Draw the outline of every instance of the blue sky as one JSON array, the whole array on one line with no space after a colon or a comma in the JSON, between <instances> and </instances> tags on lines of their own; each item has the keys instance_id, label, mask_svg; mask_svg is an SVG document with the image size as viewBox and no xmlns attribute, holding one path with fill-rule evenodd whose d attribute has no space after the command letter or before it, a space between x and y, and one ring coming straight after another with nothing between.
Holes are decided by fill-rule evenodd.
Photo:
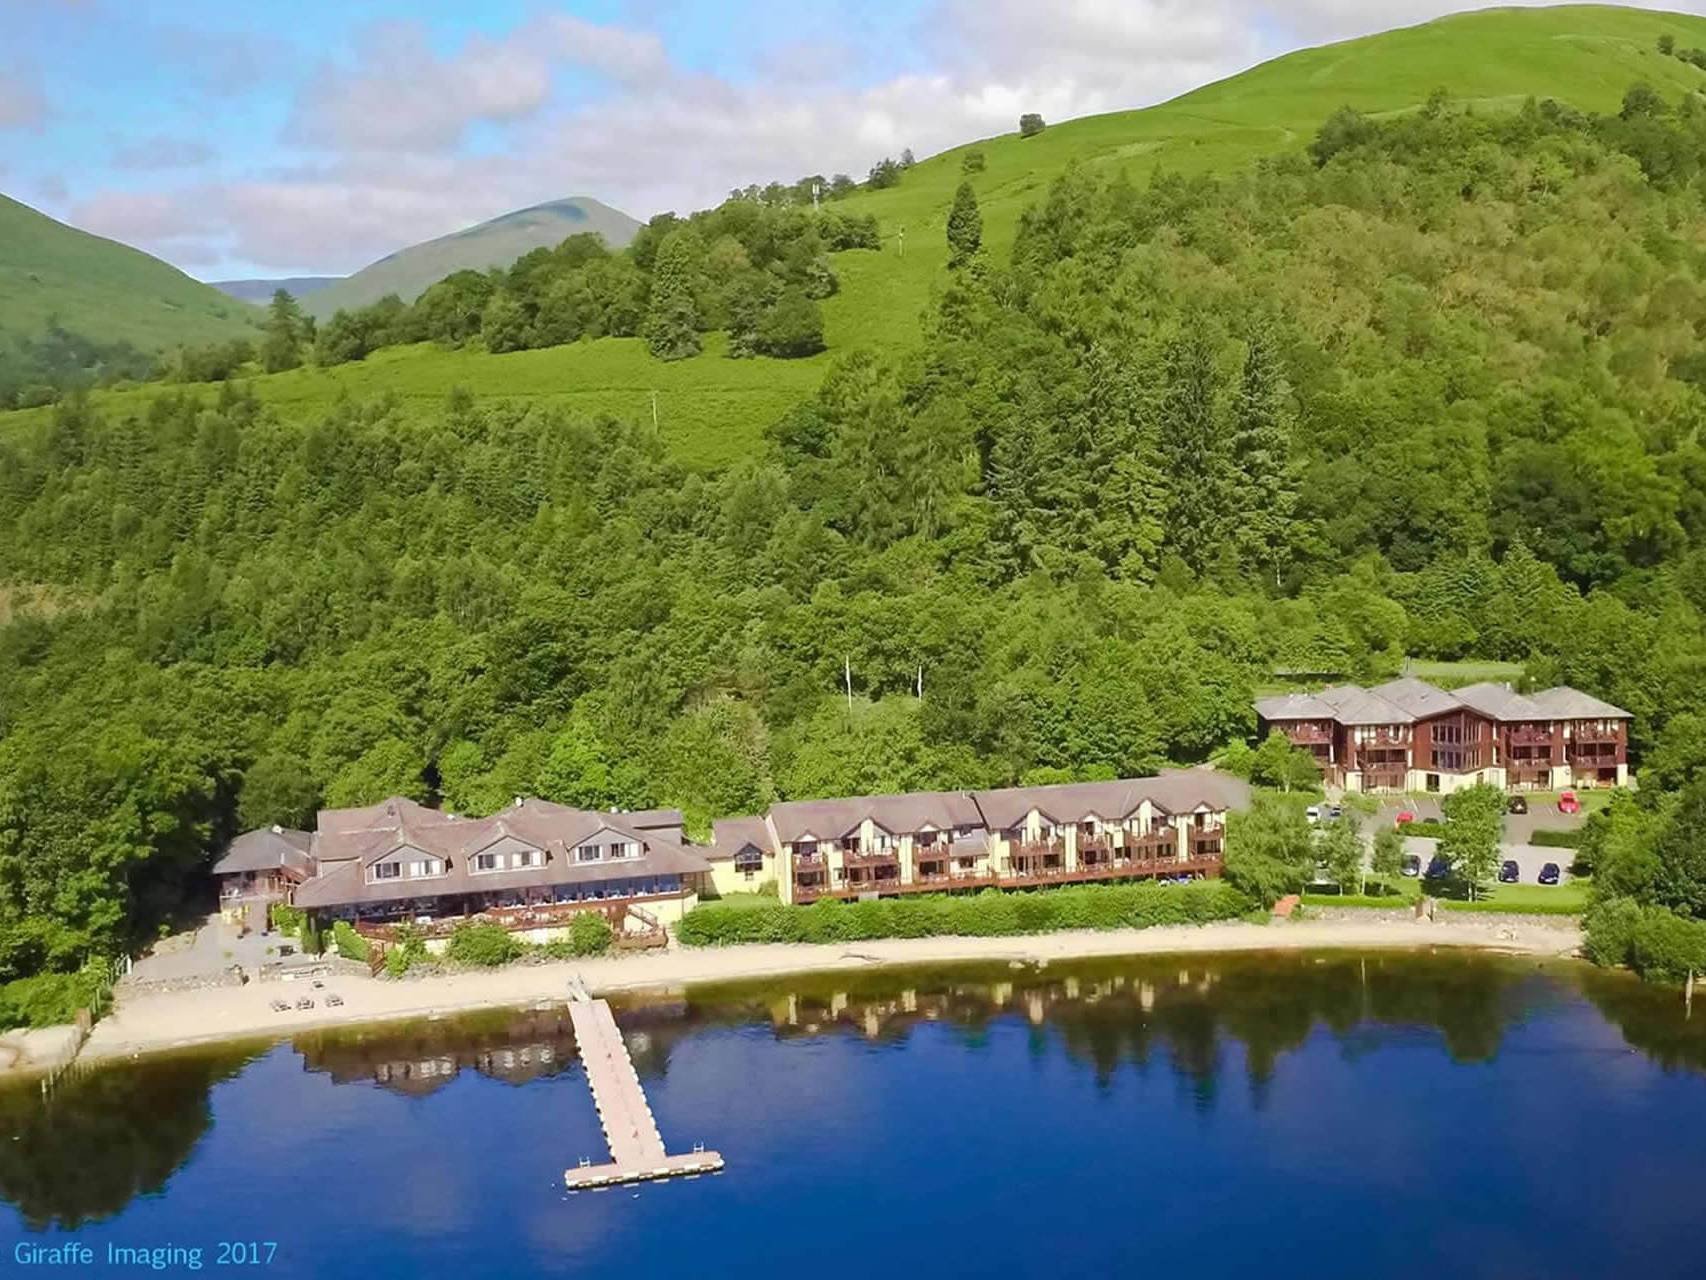
<instances>
[{"instance_id":1,"label":"blue sky","mask_svg":"<svg viewBox=\"0 0 1706 1280\"><path fill-rule=\"evenodd\" d=\"M588 2L396 0L0 0L0 190L74 224L140 246L202 277L348 272L398 247L541 200L591 194L638 217L713 203L733 186L814 172L862 174L876 159L909 146L919 155L1010 128L1022 109L1056 119L1153 103L1286 50L1476 6L1437 0L732 0L595 0Z\"/></svg>"}]
</instances>

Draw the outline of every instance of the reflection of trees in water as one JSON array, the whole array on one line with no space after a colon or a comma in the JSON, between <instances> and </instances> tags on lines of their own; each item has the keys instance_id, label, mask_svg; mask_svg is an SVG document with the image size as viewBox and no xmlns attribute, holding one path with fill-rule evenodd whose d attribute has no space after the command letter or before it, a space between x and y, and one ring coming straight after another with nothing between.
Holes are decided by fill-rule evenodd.
<instances>
[{"instance_id":1,"label":"reflection of trees in water","mask_svg":"<svg viewBox=\"0 0 1706 1280\"><path fill-rule=\"evenodd\" d=\"M1539 989L1519 986L1523 965L1464 954L1314 955L1287 953L1229 957L1090 961L1056 969L992 970L987 966L958 971L832 975L796 980L783 989L746 983L693 992L694 1021L733 1024L767 1016L779 1036L814 1035L835 1029L855 1030L873 1040L901 1040L923 1021L951 1026L968 1045L982 1042L993 1020L1017 1014L1058 1033L1069 1055L1090 1065L1104 1087L1123 1064L1147 1069L1160 1049L1200 1108L1214 1104L1227 1042L1239 1043L1258 1103L1265 1097L1281 1056L1300 1047L1316 1027L1326 1027L1353 1057L1373 1050L1393 1027L1437 1031L1454 1061L1486 1061L1497 1055L1504 1030L1537 997ZM1046 1053L1047 1037L1034 1036L1033 1052Z\"/></svg>"},{"instance_id":2,"label":"reflection of trees in water","mask_svg":"<svg viewBox=\"0 0 1706 1280\"><path fill-rule=\"evenodd\" d=\"M15 1205L29 1229L73 1228L120 1213L135 1196L158 1192L192 1151L211 1125L210 1093L215 1085L237 1074L255 1055L230 1051L102 1068L67 1080L45 1101L33 1083L0 1089L0 1197Z\"/></svg>"},{"instance_id":3,"label":"reflection of trees in water","mask_svg":"<svg viewBox=\"0 0 1706 1280\"><path fill-rule=\"evenodd\" d=\"M1580 986L1605 1019L1618 1027L1628 1043L1668 1070L1683 1068L1706 1070L1706 991L1701 991L1691 1014L1686 1011L1682 992L1678 988L1645 982L1629 973L1593 969L1582 972Z\"/></svg>"},{"instance_id":4,"label":"reflection of trees in water","mask_svg":"<svg viewBox=\"0 0 1706 1280\"><path fill-rule=\"evenodd\" d=\"M431 1095L466 1069L514 1086L560 1075L573 1067L578 1055L570 1017L565 1006L538 1010L497 1010L445 1019L311 1033L296 1036L291 1045L302 1055L304 1071L326 1073L337 1083L371 1081L391 1091L413 1096ZM621 1021L632 1058L642 1075L662 1075L673 1040L667 1029L683 1021L684 1007L678 1002L653 1001L624 1012Z\"/></svg>"},{"instance_id":5,"label":"reflection of trees in water","mask_svg":"<svg viewBox=\"0 0 1706 1280\"><path fill-rule=\"evenodd\" d=\"M834 975L697 989L684 1001L635 999L619 1005L617 1015L642 1079L661 1077L677 1044L709 1027L768 1024L779 1038L853 1033L877 1041L902 1042L922 1023L936 1023L970 1049L985 1044L997 1020L1023 1018L1032 1027L1032 1053L1046 1055L1055 1039L1106 1088L1121 1068L1165 1064L1201 1108L1213 1107L1223 1075L1228 1044L1239 1044L1258 1104L1286 1054L1325 1027L1350 1057L1370 1053L1402 1028L1436 1033L1455 1062L1484 1061L1497 1055L1506 1028L1547 1002L1569 999L1568 986L1524 981L1533 964L1472 955L1391 953L1370 956L1274 954L1224 957L1093 961L1039 969L988 965ZM67 1082L47 1105L33 1087L0 1090L0 1196L16 1205L30 1228L71 1227L118 1213L133 1197L161 1189L210 1126L210 1091L252 1059L250 1053L224 1051L111 1067ZM430 1093L465 1069L515 1085L571 1071L577 1055L566 1009L502 1011L430 1022L302 1035L293 1042L306 1070L413 1094ZM1706 1069L1706 997L1698 1018L1685 1022L1677 992L1591 971L1578 979L1584 992L1633 1044L1667 1067Z\"/></svg>"}]
</instances>

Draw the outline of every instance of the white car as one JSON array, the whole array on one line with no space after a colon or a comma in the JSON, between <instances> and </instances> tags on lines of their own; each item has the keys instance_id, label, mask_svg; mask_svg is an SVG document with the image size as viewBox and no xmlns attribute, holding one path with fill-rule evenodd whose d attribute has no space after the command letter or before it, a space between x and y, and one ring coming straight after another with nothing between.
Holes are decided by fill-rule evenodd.
<instances>
[{"instance_id":1,"label":"white car","mask_svg":"<svg viewBox=\"0 0 1706 1280\"><path fill-rule=\"evenodd\" d=\"M1322 814L1322 808L1318 805L1311 805L1306 808L1305 813L1307 821L1311 824L1316 824L1321 820Z\"/></svg>"}]
</instances>

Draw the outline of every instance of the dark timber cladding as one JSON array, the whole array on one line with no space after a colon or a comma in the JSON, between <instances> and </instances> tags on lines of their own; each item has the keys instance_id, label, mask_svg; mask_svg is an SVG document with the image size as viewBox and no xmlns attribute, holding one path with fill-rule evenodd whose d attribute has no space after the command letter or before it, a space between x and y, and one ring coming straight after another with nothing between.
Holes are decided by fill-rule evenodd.
<instances>
[{"instance_id":1,"label":"dark timber cladding","mask_svg":"<svg viewBox=\"0 0 1706 1280\"><path fill-rule=\"evenodd\" d=\"M612 1160L597 1167L586 1161L564 1173L565 1184L570 1190L593 1189L631 1182L719 1172L725 1164L718 1153L701 1149L675 1156L668 1156L625 1044L607 1002L593 999L578 981L571 985L570 1014L579 1050Z\"/></svg>"}]
</instances>

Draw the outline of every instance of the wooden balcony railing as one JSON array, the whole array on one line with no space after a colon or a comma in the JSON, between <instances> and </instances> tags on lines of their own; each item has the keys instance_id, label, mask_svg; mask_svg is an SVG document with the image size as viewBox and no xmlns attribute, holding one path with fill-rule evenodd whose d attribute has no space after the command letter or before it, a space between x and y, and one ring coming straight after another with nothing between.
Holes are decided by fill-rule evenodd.
<instances>
[{"instance_id":1,"label":"wooden balcony railing","mask_svg":"<svg viewBox=\"0 0 1706 1280\"><path fill-rule=\"evenodd\" d=\"M843 855L843 866L849 868L899 867L899 853L895 848L881 851L871 851L849 852Z\"/></svg>"},{"instance_id":2,"label":"wooden balcony railing","mask_svg":"<svg viewBox=\"0 0 1706 1280\"><path fill-rule=\"evenodd\" d=\"M1332 729L1312 724L1294 724L1283 729L1284 734L1294 745L1305 745L1330 744L1333 739Z\"/></svg>"},{"instance_id":3,"label":"wooden balcony railing","mask_svg":"<svg viewBox=\"0 0 1706 1280\"><path fill-rule=\"evenodd\" d=\"M1549 747L1552 743L1553 735L1550 729L1530 727L1513 727L1507 731L1507 743L1513 747L1530 747L1534 746Z\"/></svg>"}]
</instances>

